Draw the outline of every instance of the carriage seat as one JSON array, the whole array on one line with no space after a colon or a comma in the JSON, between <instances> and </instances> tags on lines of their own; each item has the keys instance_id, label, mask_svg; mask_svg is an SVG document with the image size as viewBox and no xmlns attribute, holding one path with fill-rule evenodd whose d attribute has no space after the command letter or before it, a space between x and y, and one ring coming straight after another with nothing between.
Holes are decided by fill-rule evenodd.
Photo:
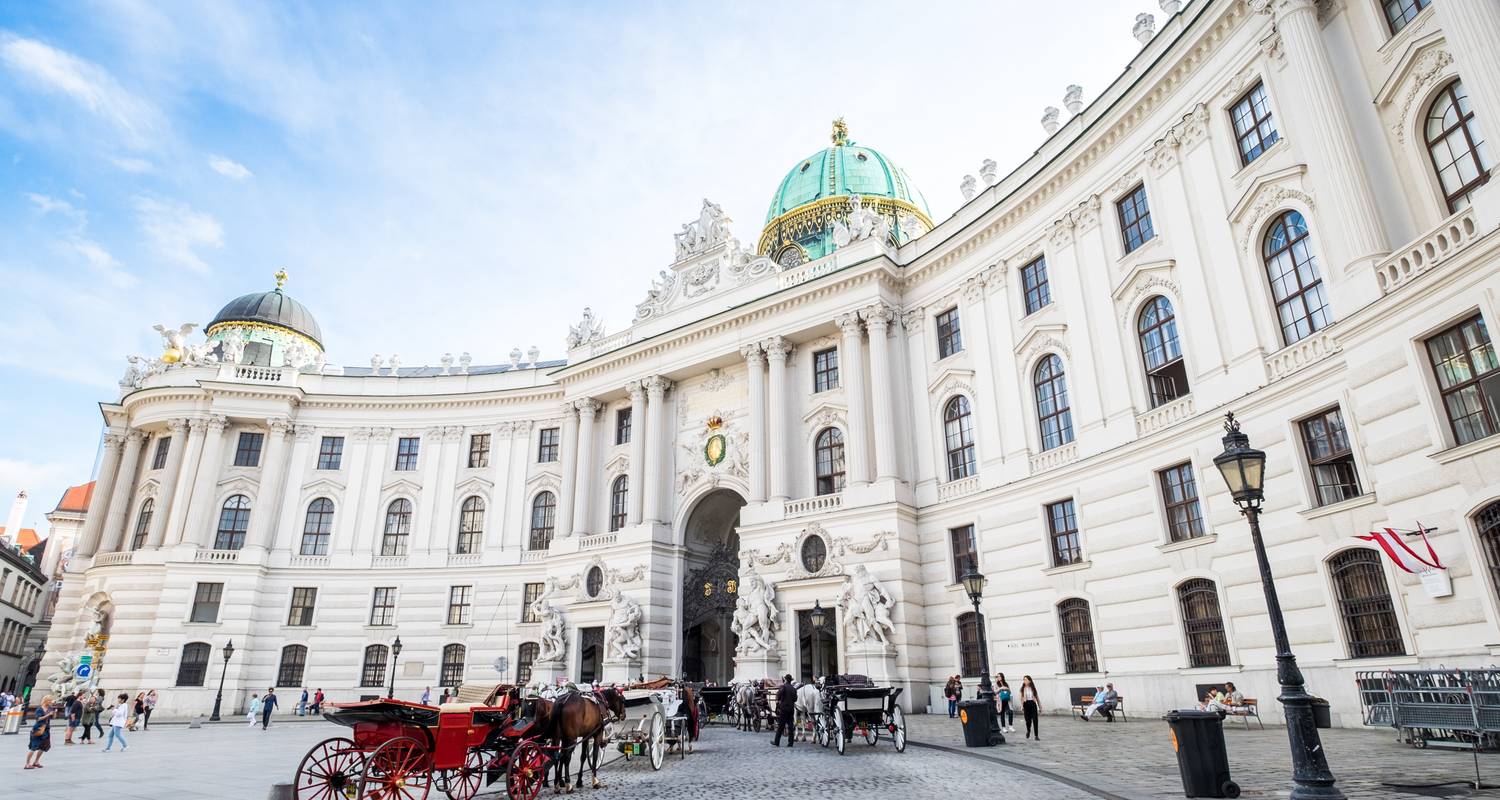
<instances>
[{"instance_id":1,"label":"carriage seat","mask_svg":"<svg viewBox=\"0 0 1500 800\"><path fill-rule=\"evenodd\" d=\"M484 708L486 704L475 702L449 702L439 706L440 712L445 714L450 713L465 713L477 708Z\"/></svg>"}]
</instances>

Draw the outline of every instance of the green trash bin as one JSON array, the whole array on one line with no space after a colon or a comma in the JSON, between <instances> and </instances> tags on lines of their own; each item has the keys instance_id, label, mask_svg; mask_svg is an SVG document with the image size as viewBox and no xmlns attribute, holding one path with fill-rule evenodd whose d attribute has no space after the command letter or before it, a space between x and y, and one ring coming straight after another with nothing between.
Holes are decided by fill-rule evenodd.
<instances>
[{"instance_id":1,"label":"green trash bin","mask_svg":"<svg viewBox=\"0 0 1500 800\"><path fill-rule=\"evenodd\" d=\"M958 702L959 715L963 728L966 747L988 747L1004 743L1004 736L1000 733L996 715L996 709L993 701L981 699Z\"/></svg>"},{"instance_id":2,"label":"green trash bin","mask_svg":"<svg viewBox=\"0 0 1500 800\"><path fill-rule=\"evenodd\" d=\"M1175 710L1164 716L1170 727L1173 747L1176 752L1184 792L1187 797L1236 798L1240 796L1240 787L1231 779L1222 725L1224 714L1216 711Z\"/></svg>"}]
</instances>

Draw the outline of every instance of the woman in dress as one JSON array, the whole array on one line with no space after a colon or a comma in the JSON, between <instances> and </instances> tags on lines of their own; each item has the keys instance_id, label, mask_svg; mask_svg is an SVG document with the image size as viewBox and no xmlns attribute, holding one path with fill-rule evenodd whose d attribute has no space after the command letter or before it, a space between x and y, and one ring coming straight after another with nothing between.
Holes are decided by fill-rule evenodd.
<instances>
[{"instance_id":1,"label":"woman in dress","mask_svg":"<svg viewBox=\"0 0 1500 800\"><path fill-rule=\"evenodd\" d=\"M54 713L53 704L54 700L50 695L43 698L41 705L36 710L36 718L31 729L28 745L28 752L24 769L42 768L41 758L44 753L50 750L50 723Z\"/></svg>"}]
</instances>

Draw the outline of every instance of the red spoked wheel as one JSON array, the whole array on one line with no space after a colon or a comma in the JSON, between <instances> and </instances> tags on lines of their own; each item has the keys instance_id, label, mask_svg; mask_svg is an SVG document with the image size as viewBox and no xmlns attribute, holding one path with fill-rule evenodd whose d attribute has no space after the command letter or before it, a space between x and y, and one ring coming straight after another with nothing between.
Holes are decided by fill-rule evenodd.
<instances>
[{"instance_id":1,"label":"red spoked wheel","mask_svg":"<svg viewBox=\"0 0 1500 800\"><path fill-rule=\"evenodd\" d=\"M527 740L517 745L511 755L507 774L506 787L510 800L535 800L545 781L549 759L544 751L534 742Z\"/></svg>"},{"instance_id":2,"label":"red spoked wheel","mask_svg":"<svg viewBox=\"0 0 1500 800\"><path fill-rule=\"evenodd\" d=\"M470 800L477 795L480 790L489 759L479 749L470 749L467 753L462 768L442 771L438 777L439 786L451 800Z\"/></svg>"},{"instance_id":3,"label":"red spoked wheel","mask_svg":"<svg viewBox=\"0 0 1500 800\"><path fill-rule=\"evenodd\" d=\"M365 770L359 784L357 800L425 800L431 789L432 770L431 757L426 748L414 739L407 737L398 737L383 743L371 753L365 763Z\"/></svg>"},{"instance_id":4,"label":"red spoked wheel","mask_svg":"<svg viewBox=\"0 0 1500 800\"><path fill-rule=\"evenodd\" d=\"M294 796L297 800L354 800L364 767L364 756L352 740L345 738L330 738L311 748L299 764L295 775Z\"/></svg>"}]
</instances>

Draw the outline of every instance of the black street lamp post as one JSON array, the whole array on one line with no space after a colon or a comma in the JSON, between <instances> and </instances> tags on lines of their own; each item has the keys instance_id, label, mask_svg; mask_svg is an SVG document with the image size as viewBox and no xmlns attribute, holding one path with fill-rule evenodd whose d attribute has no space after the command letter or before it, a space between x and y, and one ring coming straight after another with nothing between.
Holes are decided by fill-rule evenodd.
<instances>
[{"instance_id":1,"label":"black street lamp post","mask_svg":"<svg viewBox=\"0 0 1500 800\"><path fill-rule=\"evenodd\" d=\"M402 644L398 635L392 645L391 650L392 654L391 663L391 674L389 683L388 698L394 699L394 686L396 675L396 670L397 660L402 648Z\"/></svg>"},{"instance_id":2,"label":"black street lamp post","mask_svg":"<svg viewBox=\"0 0 1500 800\"><path fill-rule=\"evenodd\" d=\"M234 649L231 639L225 646L222 651L224 663L221 672L221 679L216 696L214 705L210 721L220 721L221 717L221 708L223 688L227 671L227 665L233 655Z\"/></svg>"},{"instance_id":3,"label":"black street lamp post","mask_svg":"<svg viewBox=\"0 0 1500 800\"><path fill-rule=\"evenodd\" d=\"M821 665L819 648L822 628L826 620L826 614L819 601L815 599L815 604L810 613L810 621L812 628L812 641L811 645L812 665L812 680L816 684L817 673Z\"/></svg>"},{"instance_id":4,"label":"black street lamp post","mask_svg":"<svg viewBox=\"0 0 1500 800\"><path fill-rule=\"evenodd\" d=\"M960 579L973 605L974 610L976 630L981 658L981 675L977 698L989 703L991 707L990 715L990 740L997 744L1005 744L1005 739L999 728L997 716L994 712L994 694L989 675L990 671L987 636L982 615L980 611L980 604L987 579L974 568Z\"/></svg>"},{"instance_id":5,"label":"black street lamp post","mask_svg":"<svg viewBox=\"0 0 1500 800\"><path fill-rule=\"evenodd\" d=\"M1276 647L1277 673L1281 689L1279 700L1282 704L1286 720L1292 758L1294 786L1290 794L1291 800L1342 800L1346 796L1334 786L1336 780L1330 771L1315 723L1311 696L1304 690L1304 678L1291 651L1283 617L1259 524L1259 515L1264 496L1263 492L1265 453L1249 447L1249 441L1231 412L1226 414L1223 442L1225 450L1213 460L1230 490L1233 499L1247 519L1256 556Z\"/></svg>"}]
</instances>

